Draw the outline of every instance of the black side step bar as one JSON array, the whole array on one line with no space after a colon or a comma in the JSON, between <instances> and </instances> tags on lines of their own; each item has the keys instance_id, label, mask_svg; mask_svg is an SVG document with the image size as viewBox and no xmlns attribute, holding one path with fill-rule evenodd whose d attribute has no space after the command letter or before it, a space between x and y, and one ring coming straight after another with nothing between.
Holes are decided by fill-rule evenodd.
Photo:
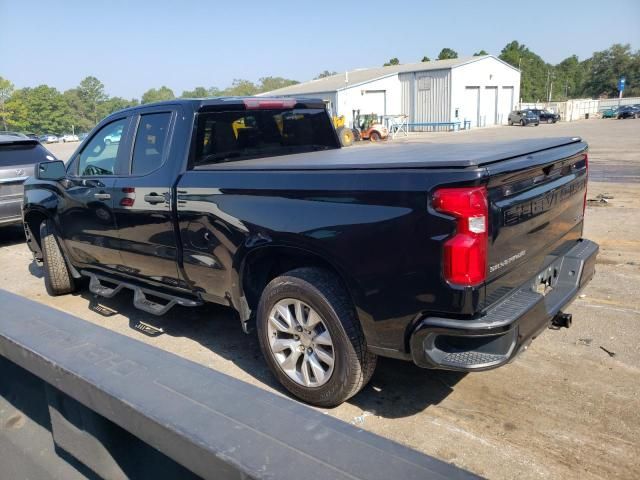
<instances>
[{"instance_id":1,"label":"black side step bar","mask_svg":"<svg viewBox=\"0 0 640 480\"><path fill-rule=\"evenodd\" d=\"M135 307L148 313L160 316L164 314L177 304L182 306L191 307L202 305L202 301L173 295L147 288L115 278L110 276L97 274L82 269L81 274L90 278L89 290L96 295L108 298L115 296L118 292L124 288L128 288L134 292L134 305ZM166 303L160 303L150 300L147 295L166 300ZM105 286L102 282L105 282L116 285L113 287Z\"/></svg>"}]
</instances>

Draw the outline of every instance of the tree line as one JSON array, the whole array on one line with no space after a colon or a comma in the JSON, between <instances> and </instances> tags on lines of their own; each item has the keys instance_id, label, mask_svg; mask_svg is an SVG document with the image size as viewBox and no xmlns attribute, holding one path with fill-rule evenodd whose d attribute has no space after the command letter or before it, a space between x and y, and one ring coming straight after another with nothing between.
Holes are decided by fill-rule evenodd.
<instances>
[{"instance_id":1,"label":"tree line","mask_svg":"<svg viewBox=\"0 0 640 480\"><path fill-rule=\"evenodd\" d=\"M74 133L87 132L103 118L113 112L132 106L177 98L172 89L166 86L148 89L140 99L127 99L117 96L111 97L106 94L104 84L94 76L85 77L77 87L62 92L47 85L17 89L9 80L0 76L0 130L40 133ZM249 96L299 83L297 81L278 77L263 77L256 83L242 79L235 79L227 89L196 87L192 90L183 91L179 98L196 98L222 96Z\"/></svg>"},{"instance_id":2,"label":"tree line","mask_svg":"<svg viewBox=\"0 0 640 480\"><path fill-rule=\"evenodd\" d=\"M148 89L139 100L107 95L104 85L96 77L90 76L83 79L78 86L62 92L45 84L34 87L16 89L10 80L0 76L0 129L39 133L54 133L87 132L102 118L115 111L140 104L173 99L177 96L168 86ZM605 50L594 53L590 58L581 61L573 54L555 65L545 62L541 57L519 42L513 40L503 48L499 55L500 59L521 70L521 98L526 102L545 102L549 97L557 102L572 98L616 97L618 80L622 76L626 77L625 96L640 96L640 51L632 51L630 45L615 44ZM249 96L300 83L291 79L270 76L260 78L257 83L244 79L235 79L230 86L224 89L200 86L182 92L179 98L194 98L224 96ZM458 58L458 53L450 48L443 48L435 59L442 60ZM324 70L315 79L336 75L335 71ZM392 58L383 65L400 65L400 59ZM474 55L487 55L486 50L479 50ZM426 54L421 61L431 61Z\"/></svg>"}]
</instances>

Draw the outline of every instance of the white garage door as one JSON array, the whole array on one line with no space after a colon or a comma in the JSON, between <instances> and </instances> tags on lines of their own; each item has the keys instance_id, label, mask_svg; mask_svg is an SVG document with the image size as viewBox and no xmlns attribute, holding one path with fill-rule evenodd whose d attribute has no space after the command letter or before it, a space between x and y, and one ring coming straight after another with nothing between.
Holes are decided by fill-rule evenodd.
<instances>
[{"instance_id":1,"label":"white garage door","mask_svg":"<svg viewBox=\"0 0 640 480\"><path fill-rule=\"evenodd\" d=\"M491 86L486 86L483 92L483 97L481 103L482 114L481 115L482 125L485 126L495 125L497 121L496 115L497 109L497 99L498 91L497 87Z\"/></svg>"},{"instance_id":2,"label":"white garage door","mask_svg":"<svg viewBox=\"0 0 640 480\"><path fill-rule=\"evenodd\" d=\"M370 91L364 91L359 102L357 102L361 114L369 114L373 113L379 115L386 115L386 91L382 90L372 90Z\"/></svg>"},{"instance_id":3,"label":"white garage door","mask_svg":"<svg viewBox=\"0 0 640 480\"><path fill-rule=\"evenodd\" d=\"M508 124L508 116L514 107L514 88L511 86L507 87L502 87L502 88L499 94L498 123L503 124Z\"/></svg>"},{"instance_id":4,"label":"white garage door","mask_svg":"<svg viewBox=\"0 0 640 480\"><path fill-rule=\"evenodd\" d=\"M480 92L480 87L471 87L467 86L465 89L465 94L463 112L462 112L464 120L469 120L471 123L471 127L477 127L479 123L479 114Z\"/></svg>"}]
</instances>

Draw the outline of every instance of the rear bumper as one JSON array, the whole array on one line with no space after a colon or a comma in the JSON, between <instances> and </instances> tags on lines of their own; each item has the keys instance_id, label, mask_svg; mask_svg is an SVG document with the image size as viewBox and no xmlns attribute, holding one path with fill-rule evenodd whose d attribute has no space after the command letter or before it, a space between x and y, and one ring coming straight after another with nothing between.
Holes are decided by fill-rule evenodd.
<instances>
[{"instance_id":1,"label":"rear bumper","mask_svg":"<svg viewBox=\"0 0 640 480\"><path fill-rule=\"evenodd\" d=\"M415 364L421 367L462 371L476 371L496 368L510 361L522 351L539 333L550 325L552 319L573 300L580 290L594 275L596 258L599 248L597 244L588 240L581 240L563 256L556 257L546 269L488 310L484 316L471 320L428 317L419 322L410 339L411 356ZM549 279L553 288L544 295L535 290L543 279Z\"/></svg>"}]
</instances>

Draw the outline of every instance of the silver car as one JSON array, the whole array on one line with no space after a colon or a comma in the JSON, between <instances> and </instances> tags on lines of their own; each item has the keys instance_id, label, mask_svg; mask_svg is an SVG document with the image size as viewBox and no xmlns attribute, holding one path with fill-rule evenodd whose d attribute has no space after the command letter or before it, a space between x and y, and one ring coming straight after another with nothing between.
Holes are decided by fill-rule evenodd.
<instances>
[{"instance_id":1,"label":"silver car","mask_svg":"<svg viewBox=\"0 0 640 480\"><path fill-rule=\"evenodd\" d=\"M21 207L23 195L23 184L26 179L33 174L35 164L41 162L55 160L54 156L36 140L21 136L0 134L0 226L22 223Z\"/></svg>"}]
</instances>

